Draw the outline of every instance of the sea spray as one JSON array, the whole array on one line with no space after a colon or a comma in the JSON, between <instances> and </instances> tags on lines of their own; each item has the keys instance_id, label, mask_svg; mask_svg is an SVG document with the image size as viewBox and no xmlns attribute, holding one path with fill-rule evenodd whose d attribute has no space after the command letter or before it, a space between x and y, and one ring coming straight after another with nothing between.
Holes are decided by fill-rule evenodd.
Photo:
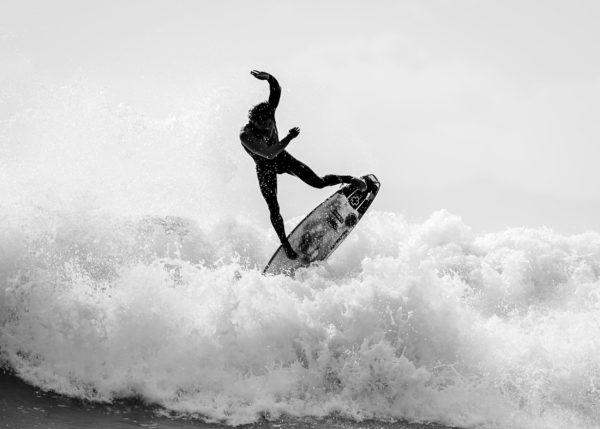
<instances>
[{"instance_id":1,"label":"sea spray","mask_svg":"<svg viewBox=\"0 0 600 429\"><path fill-rule=\"evenodd\" d=\"M252 422L262 417L340 415L350 419L398 419L441 423L462 427L527 428L570 427L592 428L600 425L599 363L600 233L563 236L545 228L517 228L484 235L476 234L455 215L440 210L422 223L408 223L402 216L373 208L328 262L298 272L294 278L259 274L277 245L251 166L236 137L244 115L228 118L218 97L202 96L187 110L165 118L151 118L126 105L111 102L111 95L84 79L53 87L30 85L4 91L0 132L0 353L2 364L36 387L99 402L134 396L171 412L235 424ZM229 103L248 105L235 97Z\"/></svg>"},{"instance_id":2,"label":"sea spray","mask_svg":"<svg viewBox=\"0 0 600 429\"><path fill-rule=\"evenodd\" d=\"M565 238L548 230L517 229L477 237L456 216L440 211L421 225L408 224L400 216L373 211L330 262L301 271L295 278L261 276L259 267L276 243L272 235L242 220L230 219L204 230L193 219L152 217L124 218L86 214L53 214L53 229L28 232L5 229L3 247L10 263L2 266L0 345L4 364L34 385L77 397L104 401L133 396L162 405L164 409L234 424L250 422L262 416L325 416L333 413L354 419L399 419L440 422L448 425L499 427L539 427L568 424L590 427L598 423L598 293L600 266L600 237L594 233ZM245 229L245 240L231 239L231 230Z\"/></svg>"}]
</instances>

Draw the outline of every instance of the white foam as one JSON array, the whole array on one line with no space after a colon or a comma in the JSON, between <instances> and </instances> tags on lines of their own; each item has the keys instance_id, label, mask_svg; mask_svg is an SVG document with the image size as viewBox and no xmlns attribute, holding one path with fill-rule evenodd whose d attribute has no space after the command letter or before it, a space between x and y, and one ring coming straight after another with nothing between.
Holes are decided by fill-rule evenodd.
<instances>
[{"instance_id":1,"label":"white foam","mask_svg":"<svg viewBox=\"0 0 600 429\"><path fill-rule=\"evenodd\" d=\"M330 263L304 271L295 278L262 276L253 267L266 259L265 235L273 248L274 240L259 228L232 220L205 231L189 220L119 219L102 216L85 218L82 213L53 220L54 229L27 236L5 228L3 247L11 263L2 265L0 344L4 361L24 378L38 386L74 396L103 400L136 395L175 411L197 414L235 424L253 421L260 415L322 416L335 412L356 419L370 418L433 421L460 426L539 427L539 421L585 425L597 421L598 327L598 276L600 265L600 237L596 234L566 238L545 230L514 230L476 238L455 216L440 211L422 225L409 225L396 215L372 212ZM244 229L246 240L231 240L231 230ZM344 268L359 259L358 268Z\"/></svg>"},{"instance_id":2,"label":"white foam","mask_svg":"<svg viewBox=\"0 0 600 429\"><path fill-rule=\"evenodd\" d=\"M161 122L142 117L89 95L87 89L75 88L75 92L49 94L32 112L2 123L3 153L3 171L0 241L0 348L2 361L33 385L82 398L108 400L135 395L171 410L235 424L255 421L261 415L325 416L334 412L358 420L368 418L439 422L450 425L508 428L598 427L600 317L600 233L566 237L545 229L514 229L478 237L457 217L442 210L421 224L409 224L398 214L370 211L328 263L298 273L295 280L284 276L264 277L259 272L278 243L266 220L232 213L226 201L257 191L255 181L235 188L235 159L220 152L211 140L212 108ZM54 147L40 156L35 144ZM62 135L58 130L67 122L72 128Z\"/></svg>"}]
</instances>

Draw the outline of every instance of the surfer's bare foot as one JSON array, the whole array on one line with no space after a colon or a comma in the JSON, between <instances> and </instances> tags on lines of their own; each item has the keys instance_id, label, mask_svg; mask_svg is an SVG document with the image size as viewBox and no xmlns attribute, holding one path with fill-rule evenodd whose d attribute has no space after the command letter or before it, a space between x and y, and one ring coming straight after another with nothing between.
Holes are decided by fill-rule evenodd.
<instances>
[{"instance_id":1,"label":"surfer's bare foot","mask_svg":"<svg viewBox=\"0 0 600 429\"><path fill-rule=\"evenodd\" d=\"M360 191L364 191L367 189L367 185L365 181L362 179L357 177L353 177L351 180L351 184L355 185Z\"/></svg>"},{"instance_id":2,"label":"surfer's bare foot","mask_svg":"<svg viewBox=\"0 0 600 429\"><path fill-rule=\"evenodd\" d=\"M289 243L285 244L283 244L283 249L288 259L293 260L294 260L298 258L298 255L293 249Z\"/></svg>"}]
</instances>

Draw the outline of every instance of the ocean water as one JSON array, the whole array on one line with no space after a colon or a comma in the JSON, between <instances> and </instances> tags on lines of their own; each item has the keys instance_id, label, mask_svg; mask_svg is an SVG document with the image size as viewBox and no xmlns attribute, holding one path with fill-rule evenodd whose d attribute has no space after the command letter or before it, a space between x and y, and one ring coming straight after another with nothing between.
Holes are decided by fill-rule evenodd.
<instances>
[{"instance_id":1,"label":"ocean water","mask_svg":"<svg viewBox=\"0 0 600 429\"><path fill-rule=\"evenodd\" d=\"M304 419L332 416L356 420L428 422L464 428L591 428L600 426L600 233L564 236L545 228L516 228L485 234L474 233L457 215L441 210L419 223L408 222L399 214L377 210L377 203L328 262L298 272L295 278L259 274L278 242L265 219L233 210L257 184L238 183L237 146L219 136L224 114L207 96L194 108L168 118L152 119L111 101L101 90L80 84L17 90L0 123L1 172L0 231L0 358L2 366L37 388L99 403L132 398L158 406L164 413L235 425L290 417Z\"/></svg>"}]
</instances>

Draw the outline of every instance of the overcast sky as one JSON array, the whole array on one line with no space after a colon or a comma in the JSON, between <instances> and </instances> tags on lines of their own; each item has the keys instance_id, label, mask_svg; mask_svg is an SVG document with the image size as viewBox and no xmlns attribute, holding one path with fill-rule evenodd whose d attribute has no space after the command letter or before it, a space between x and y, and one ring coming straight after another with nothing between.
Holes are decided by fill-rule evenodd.
<instances>
[{"instance_id":1,"label":"overcast sky","mask_svg":"<svg viewBox=\"0 0 600 429\"><path fill-rule=\"evenodd\" d=\"M1 78L5 86L17 82L59 82L85 75L109 91L116 103L127 103L147 115L164 116L184 108L191 95L212 89L230 117L222 134L234 145L249 106L267 96L267 89L247 74L254 68L274 73L283 87L282 103L277 116L280 132L299 125L303 133L289 150L321 173L349 171L355 175L374 171L384 184L379 208L398 211L418 219L439 208L448 208L480 229L525 225L545 225L571 232L600 227L600 133L598 119L600 115L600 1L281 1L3 1L0 6ZM289 181L290 192L309 192L300 185ZM291 214L299 215L303 209L292 205ZM319 193L302 203L317 201L323 195ZM523 200L534 201L524 209ZM333 160L328 155L344 153Z\"/></svg>"}]
</instances>

